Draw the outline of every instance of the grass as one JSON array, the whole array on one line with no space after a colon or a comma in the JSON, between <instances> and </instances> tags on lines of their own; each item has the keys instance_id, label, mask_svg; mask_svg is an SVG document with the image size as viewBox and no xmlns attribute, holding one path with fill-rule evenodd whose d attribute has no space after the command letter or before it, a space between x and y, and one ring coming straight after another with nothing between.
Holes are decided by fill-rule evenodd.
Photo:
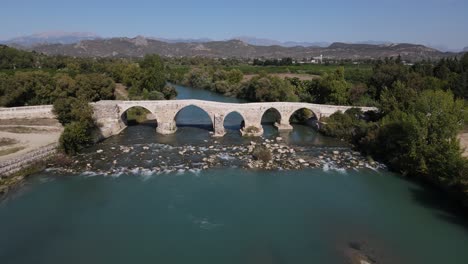
<instances>
[{"instance_id":1,"label":"grass","mask_svg":"<svg viewBox=\"0 0 468 264\"><path fill-rule=\"evenodd\" d=\"M0 147L3 147L13 145L18 143L18 141L14 139L8 138L0 138Z\"/></svg>"},{"instance_id":2,"label":"grass","mask_svg":"<svg viewBox=\"0 0 468 264\"><path fill-rule=\"evenodd\" d=\"M15 153L19 151L24 149L26 147L20 146L19 147L15 147L3 150L0 150L0 156L4 156Z\"/></svg>"}]
</instances>

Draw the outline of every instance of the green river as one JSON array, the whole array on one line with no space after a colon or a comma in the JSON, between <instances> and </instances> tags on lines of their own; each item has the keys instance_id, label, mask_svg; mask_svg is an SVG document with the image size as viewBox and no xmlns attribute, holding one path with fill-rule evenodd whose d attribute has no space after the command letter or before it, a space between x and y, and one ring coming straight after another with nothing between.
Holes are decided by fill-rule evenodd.
<instances>
[{"instance_id":1,"label":"green river","mask_svg":"<svg viewBox=\"0 0 468 264\"><path fill-rule=\"evenodd\" d=\"M351 263L352 254L365 254L371 263L468 263L468 224L460 209L438 191L409 181L384 169L355 169L345 170L328 167L296 170L251 170L230 166L199 170L187 170L156 174L146 170L120 173L95 173L88 171L79 175L44 171L29 178L27 184L0 204L0 263L45 263L50 264L61 263L262 263ZM130 126L119 135L108 139L85 151L82 157L92 157L98 148L111 154L118 145L136 146L153 143L155 148L184 145L202 146L215 143L208 130L209 118L201 110L189 107L181 111L177 118L179 128L176 134L168 136L157 135L153 125ZM343 142L319 135L312 128L296 125L293 132L282 136L287 143L313 149L348 149ZM179 99L189 98L233 102L240 102L207 91L178 86ZM225 123L229 133L219 142L242 144L249 142L238 135L240 116L230 115ZM128 166L141 162L137 155L130 153L118 162ZM276 137L278 132L270 125L265 125L265 137ZM113 160L103 159L103 163L109 163ZM152 162L159 163L155 156Z\"/></svg>"}]
</instances>

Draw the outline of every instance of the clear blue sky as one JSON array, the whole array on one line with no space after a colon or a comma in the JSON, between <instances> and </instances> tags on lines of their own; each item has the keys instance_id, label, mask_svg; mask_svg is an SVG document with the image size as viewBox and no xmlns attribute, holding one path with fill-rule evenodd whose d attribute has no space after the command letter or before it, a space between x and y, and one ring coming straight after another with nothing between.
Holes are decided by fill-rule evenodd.
<instances>
[{"instance_id":1,"label":"clear blue sky","mask_svg":"<svg viewBox=\"0 0 468 264\"><path fill-rule=\"evenodd\" d=\"M93 32L105 37L142 35L172 38L200 38L225 39L235 36L251 36L281 40L304 41L340 41L351 42L367 40L380 40L396 42L408 42L439 45L444 45L451 48L461 48L468 45L468 0L382 0L328 0L324 1L302 0L233 0L224 2L219 0L168 1L130 0L123 1L117 0L2 0L0 7L0 40L18 36L47 31L80 31Z\"/></svg>"}]
</instances>

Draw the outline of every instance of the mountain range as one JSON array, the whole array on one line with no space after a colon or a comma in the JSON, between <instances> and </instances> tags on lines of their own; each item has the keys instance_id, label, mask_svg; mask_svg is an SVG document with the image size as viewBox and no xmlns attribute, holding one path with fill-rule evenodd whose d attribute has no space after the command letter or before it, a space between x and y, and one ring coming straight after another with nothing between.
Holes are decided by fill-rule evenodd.
<instances>
[{"instance_id":1,"label":"mountain range","mask_svg":"<svg viewBox=\"0 0 468 264\"><path fill-rule=\"evenodd\" d=\"M54 31L46 32L40 33L24 36L17 37L1 42L3 44L15 46L31 47L36 45L43 44L68 44L75 43L79 42L83 40L91 40L100 38L101 37L93 33L85 32L72 32Z\"/></svg>"},{"instance_id":2,"label":"mountain range","mask_svg":"<svg viewBox=\"0 0 468 264\"><path fill-rule=\"evenodd\" d=\"M232 57L243 58L277 58L290 57L298 59L314 57L322 55L326 58L333 59L373 59L387 57L395 57L399 55L406 60L438 59L443 57L456 56L457 53L440 51L423 45L402 43L396 44L388 42L372 41L356 43L299 42L283 42L267 39L247 37L237 37L231 40L215 41L206 38L200 39L169 39L139 36L132 38L121 37L117 38L102 38L95 34L87 33L48 32L12 39L2 43L27 50L33 50L47 54L83 57L141 57L146 54L155 53L168 57L199 56L222 58Z\"/></svg>"}]
</instances>

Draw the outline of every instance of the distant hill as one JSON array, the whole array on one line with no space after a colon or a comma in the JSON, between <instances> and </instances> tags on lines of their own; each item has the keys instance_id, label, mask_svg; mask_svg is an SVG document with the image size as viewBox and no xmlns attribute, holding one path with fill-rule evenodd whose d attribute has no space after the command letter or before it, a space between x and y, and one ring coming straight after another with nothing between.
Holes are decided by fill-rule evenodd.
<instances>
[{"instance_id":1,"label":"distant hill","mask_svg":"<svg viewBox=\"0 0 468 264\"><path fill-rule=\"evenodd\" d=\"M12 46L18 46L31 47L35 45L42 44L68 44L77 43L83 40L91 40L100 38L99 36L93 33L81 32L65 32L58 31L54 32L46 32L25 36L18 37L3 41L3 43Z\"/></svg>"},{"instance_id":2,"label":"distant hill","mask_svg":"<svg viewBox=\"0 0 468 264\"><path fill-rule=\"evenodd\" d=\"M326 47L330 45L330 43L326 42L299 42L289 41L283 42L275 40L270 39L260 38L245 36L240 36L238 37L234 37L233 39L237 40L241 40L241 41L252 45L263 46L274 46L274 45L286 47L293 47L297 46L308 47Z\"/></svg>"},{"instance_id":3,"label":"distant hill","mask_svg":"<svg viewBox=\"0 0 468 264\"><path fill-rule=\"evenodd\" d=\"M188 38L169 38L151 37L147 37L150 39L158 40L163 42L172 43L200 43L213 41L212 39L206 38L194 38L196 39Z\"/></svg>"},{"instance_id":4,"label":"distant hill","mask_svg":"<svg viewBox=\"0 0 468 264\"><path fill-rule=\"evenodd\" d=\"M468 52L468 47L466 47L464 48L463 49L464 52Z\"/></svg>"},{"instance_id":5,"label":"distant hill","mask_svg":"<svg viewBox=\"0 0 468 264\"><path fill-rule=\"evenodd\" d=\"M383 44L379 45L363 44L333 43L327 47L304 47L300 46L290 47L285 47L277 45L269 46L252 45L239 40L197 42L181 42L169 43L140 36L133 38L117 38L86 40L73 44L48 44L33 46L32 50L48 54L56 54L81 57L141 57L147 54L154 53L169 57L192 56L200 56L222 58L228 57L249 58L277 58L290 57L299 59L322 55L326 58L335 59L373 59L387 57L395 57L399 55L404 59L409 60L436 59L456 55L456 53L446 53L422 45L410 44Z\"/></svg>"}]
</instances>

